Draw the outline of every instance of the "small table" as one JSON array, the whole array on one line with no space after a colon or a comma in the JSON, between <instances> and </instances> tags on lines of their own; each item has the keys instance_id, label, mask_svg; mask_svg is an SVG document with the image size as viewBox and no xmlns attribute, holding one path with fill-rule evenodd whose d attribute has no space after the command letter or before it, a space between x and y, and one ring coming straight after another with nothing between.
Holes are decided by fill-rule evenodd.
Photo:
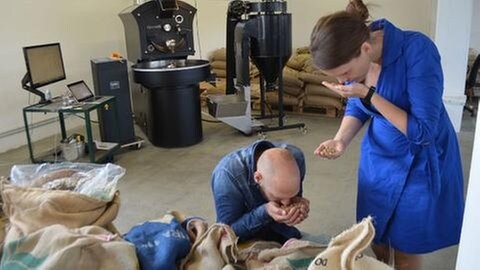
<instances>
[{"instance_id":1,"label":"small table","mask_svg":"<svg viewBox=\"0 0 480 270\"><path fill-rule=\"evenodd\" d=\"M120 145L118 143L108 150L104 150L96 149L93 139L90 116L91 111L103 108L108 110L113 108L115 116L117 114L117 110L115 100L115 96L97 96L95 101L91 102L84 102L67 106L63 106L62 101L55 101L50 103L36 104L28 106L23 109L24 124L27 138L30 157L32 163L57 162L65 161L65 159L61 157L59 149L53 149L44 154L40 157L35 157L32 146L29 128L27 113L58 113L61 131L62 140L67 138L67 134L65 126L64 114L83 114L85 122L86 136L86 144L88 153L88 157L81 157L77 162L103 163L112 160L114 152L119 149ZM118 127L117 118L115 118L114 126ZM115 127L116 134L118 137L118 131Z\"/></svg>"}]
</instances>

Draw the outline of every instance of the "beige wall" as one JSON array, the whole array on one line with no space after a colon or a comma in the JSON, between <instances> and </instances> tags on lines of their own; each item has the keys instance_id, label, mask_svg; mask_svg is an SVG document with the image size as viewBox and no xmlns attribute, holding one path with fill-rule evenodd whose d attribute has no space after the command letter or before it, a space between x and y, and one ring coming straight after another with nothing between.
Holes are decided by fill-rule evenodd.
<instances>
[{"instance_id":1,"label":"beige wall","mask_svg":"<svg viewBox=\"0 0 480 270\"><path fill-rule=\"evenodd\" d=\"M390 0L372 0L374 1L363 0L367 3L370 12L373 19L386 18L401 28L410 29L421 31L429 35L433 32L432 29L431 17L432 0L404 0L400 1ZM289 9L292 13L293 17L293 34L295 47L308 45L310 33L313 26L320 17L333 12L344 9L348 1L328 0L289 0Z\"/></svg>"},{"instance_id":2,"label":"beige wall","mask_svg":"<svg viewBox=\"0 0 480 270\"><path fill-rule=\"evenodd\" d=\"M91 0L73 1L47 0L38 1L30 0L17 0L15 1L3 1L0 19L0 58L3 62L0 66L0 88L3 104L0 108L0 134L23 127L21 109L29 103L29 94L20 88L20 81L25 72L25 67L21 47L29 45L60 41L62 48L68 80L45 87L51 90L54 95L58 95L65 91L65 83L84 78L90 86L92 85L89 59L107 56L113 51L119 51L125 55L123 27L117 15L124 8L135 2L130 0L111 0L95 1ZM200 44L195 34L197 57L206 58L212 50L225 46L225 28L227 0L186 0L192 5L197 5ZM411 29L419 30L431 35L432 31L432 0L412 1L377 0L371 2L371 12L374 18L386 17L401 27ZM347 1L329 0L288 0L289 9L293 17L293 47L307 46L312 27L319 17L345 7ZM0 152L25 144L25 134L19 133L18 135L0 139ZM35 138L40 138L58 131L57 125L50 125L46 128L36 129ZM39 121L46 118L34 114L32 121Z\"/></svg>"},{"instance_id":3,"label":"beige wall","mask_svg":"<svg viewBox=\"0 0 480 270\"><path fill-rule=\"evenodd\" d=\"M14 1L2 1L2 6L0 20L0 58L2 62L0 66L0 89L2 105L0 107L0 134L23 127L21 108L29 104L29 93L21 89L20 81L26 71L22 50L24 46L60 41L66 70L67 80L40 89L50 89L53 95L58 95L65 91L65 85L73 80L85 79L91 87L92 82L89 62L91 58L107 56L113 51L118 50L124 53L123 27L117 15L123 8L131 4L131 0L109 0L95 1L91 0L73 1L51 0L18 0ZM26 143L24 132L16 135L0 139L0 152ZM57 125L49 125L48 127L35 130L35 137L39 138L52 133L58 131ZM36 121L46 118L40 114L34 114L31 120ZM32 102L36 97L31 96Z\"/></svg>"},{"instance_id":4,"label":"beige wall","mask_svg":"<svg viewBox=\"0 0 480 270\"><path fill-rule=\"evenodd\" d=\"M400 1L392 0L376 0L370 1L366 0L372 15L373 19L383 18L387 18L402 28L421 31L431 36L434 31L434 26L432 17L435 0L404 0ZM288 0L288 10L292 13L293 25L293 43L294 47L304 46L308 45L310 33L316 21L322 16L345 8L347 0ZM225 46L225 24L226 18L227 0L197 0L198 6L198 15L201 45L203 56L207 55L212 50ZM187 0L186 2L195 5L195 0ZM197 47L198 53L198 42Z\"/></svg>"}]
</instances>

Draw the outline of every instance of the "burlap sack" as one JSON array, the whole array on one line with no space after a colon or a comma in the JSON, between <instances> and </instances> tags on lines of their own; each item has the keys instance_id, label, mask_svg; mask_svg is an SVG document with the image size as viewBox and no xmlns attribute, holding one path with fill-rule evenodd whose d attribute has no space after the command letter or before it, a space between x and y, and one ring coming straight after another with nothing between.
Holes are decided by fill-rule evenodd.
<instances>
[{"instance_id":1,"label":"burlap sack","mask_svg":"<svg viewBox=\"0 0 480 270\"><path fill-rule=\"evenodd\" d=\"M291 68L299 71L302 70L306 62L311 58L310 54L295 54L289 58L286 65Z\"/></svg>"},{"instance_id":2,"label":"burlap sack","mask_svg":"<svg viewBox=\"0 0 480 270\"><path fill-rule=\"evenodd\" d=\"M107 202L95 199L91 197L70 191L58 190L47 190L39 188L31 188L21 187L4 183L0 184L3 206L3 210L10 223L10 228L7 233L6 242L12 241L19 237L29 234L38 230L54 224L60 224L70 228L79 228L84 226L93 225L101 226L110 230L116 231L111 223L117 216L120 203L118 191L111 202Z\"/></svg>"},{"instance_id":3,"label":"burlap sack","mask_svg":"<svg viewBox=\"0 0 480 270\"><path fill-rule=\"evenodd\" d=\"M329 89L324 86L315 84L313 84L309 83L305 85L305 94L308 96L315 96L313 95L323 96L334 97L332 98L342 99L342 96L340 95L336 92Z\"/></svg>"},{"instance_id":4,"label":"burlap sack","mask_svg":"<svg viewBox=\"0 0 480 270\"><path fill-rule=\"evenodd\" d=\"M254 83L252 82L250 86L251 88L251 99L253 100L260 99L260 84L258 83Z\"/></svg>"},{"instance_id":5,"label":"burlap sack","mask_svg":"<svg viewBox=\"0 0 480 270\"><path fill-rule=\"evenodd\" d=\"M209 83L203 82L200 85L201 89L203 90L201 95L220 94L225 94L226 84L225 82L217 82L216 85L213 85Z\"/></svg>"},{"instance_id":6,"label":"burlap sack","mask_svg":"<svg viewBox=\"0 0 480 270\"><path fill-rule=\"evenodd\" d=\"M468 65L468 69L469 68L472 66L475 60L475 59L479 53L476 49L472 48L469 48L468 55L468 63L467 61ZM469 73L469 69L468 70Z\"/></svg>"},{"instance_id":7,"label":"burlap sack","mask_svg":"<svg viewBox=\"0 0 480 270\"><path fill-rule=\"evenodd\" d=\"M370 217L364 219L359 223L353 226L331 240L326 250L319 254L311 263L308 268L308 270L394 270L391 267L371 257L362 254L361 252L369 246L374 237L375 231Z\"/></svg>"},{"instance_id":8,"label":"burlap sack","mask_svg":"<svg viewBox=\"0 0 480 270\"><path fill-rule=\"evenodd\" d=\"M307 46L303 47L300 47L296 49L296 53L299 54L310 54L310 48Z\"/></svg>"},{"instance_id":9,"label":"burlap sack","mask_svg":"<svg viewBox=\"0 0 480 270\"><path fill-rule=\"evenodd\" d=\"M216 61L211 62L210 65L212 69L215 69L226 70L226 61L214 60Z\"/></svg>"},{"instance_id":10,"label":"burlap sack","mask_svg":"<svg viewBox=\"0 0 480 270\"><path fill-rule=\"evenodd\" d=\"M284 88L284 92L287 94L297 97L302 94L304 93L304 92L303 88L295 86L285 85Z\"/></svg>"},{"instance_id":11,"label":"burlap sack","mask_svg":"<svg viewBox=\"0 0 480 270\"><path fill-rule=\"evenodd\" d=\"M251 79L259 76L260 74L260 72L256 66L252 64L250 68L250 77Z\"/></svg>"},{"instance_id":12,"label":"burlap sack","mask_svg":"<svg viewBox=\"0 0 480 270\"><path fill-rule=\"evenodd\" d=\"M0 253L1 255L3 250L3 246L6 236L6 231L8 227L8 219L3 216L1 217L0 218Z\"/></svg>"},{"instance_id":13,"label":"burlap sack","mask_svg":"<svg viewBox=\"0 0 480 270\"><path fill-rule=\"evenodd\" d=\"M134 246L123 240L117 235L113 235L109 231L97 226L89 226L78 229L70 229L61 225L52 225L26 235L20 239L6 243L0 266L0 269L43 269L62 270L66 269L73 270L77 269L81 270L110 269L114 270L121 269L131 270L139 268Z\"/></svg>"},{"instance_id":14,"label":"burlap sack","mask_svg":"<svg viewBox=\"0 0 480 270\"><path fill-rule=\"evenodd\" d=\"M227 74L225 69L212 69L211 72L217 75L216 76L216 77L225 78L226 78L226 76Z\"/></svg>"},{"instance_id":15,"label":"burlap sack","mask_svg":"<svg viewBox=\"0 0 480 270\"><path fill-rule=\"evenodd\" d=\"M314 59L308 59L310 60L306 61L302 70L303 71L307 73L311 73L312 74L320 72L318 68L314 65L313 60Z\"/></svg>"},{"instance_id":16,"label":"burlap sack","mask_svg":"<svg viewBox=\"0 0 480 270\"><path fill-rule=\"evenodd\" d=\"M1 246L3 243L5 238L6 232L6 231L8 220L7 218L2 216L1 218L0 216L0 254L1 252Z\"/></svg>"},{"instance_id":17,"label":"burlap sack","mask_svg":"<svg viewBox=\"0 0 480 270\"><path fill-rule=\"evenodd\" d=\"M212 52L212 61L226 61L226 50L225 48L221 48Z\"/></svg>"},{"instance_id":18,"label":"burlap sack","mask_svg":"<svg viewBox=\"0 0 480 270\"><path fill-rule=\"evenodd\" d=\"M323 80L324 81L331 82L339 83L338 82L334 77L331 77L321 73L314 73L316 74L304 72L300 72L299 77L299 79L303 81L308 84L308 83L313 84L322 85Z\"/></svg>"},{"instance_id":19,"label":"burlap sack","mask_svg":"<svg viewBox=\"0 0 480 270\"><path fill-rule=\"evenodd\" d=\"M201 87L202 87L203 91L202 90L201 96L213 95L226 94L226 82L222 80L218 80L215 87L214 85L207 83L203 83ZM251 89L251 98L254 99L258 99L260 96L260 85L252 80L250 87Z\"/></svg>"},{"instance_id":20,"label":"burlap sack","mask_svg":"<svg viewBox=\"0 0 480 270\"><path fill-rule=\"evenodd\" d=\"M303 96L301 95L298 97L293 96L288 94L284 94L283 97L283 104L289 106L299 106L301 100L300 100ZM278 105L278 94L275 90L275 92L267 92L265 98L266 96L266 102L269 104L274 105Z\"/></svg>"},{"instance_id":21,"label":"burlap sack","mask_svg":"<svg viewBox=\"0 0 480 270\"><path fill-rule=\"evenodd\" d=\"M197 241L208 229L208 224L205 220L198 218L193 218L185 222L185 228L189 236L192 245L197 242L199 241Z\"/></svg>"},{"instance_id":22,"label":"burlap sack","mask_svg":"<svg viewBox=\"0 0 480 270\"><path fill-rule=\"evenodd\" d=\"M286 85L298 87L302 88L304 86L304 82L303 81L299 79L299 74L301 73L290 68L286 67L283 71L283 79L284 85Z\"/></svg>"},{"instance_id":23,"label":"burlap sack","mask_svg":"<svg viewBox=\"0 0 480 270\"><path fill-rule=\"evenodd\" d=\"M286 76L294 77L292 78L298 79L300 72L300 71L293 69L287 66L285 66L283 70L283 74L284 78Z\"/></svg>"},{"instance_id":24,"label":"burlap sack","mask_svg":"<svg viewBox=\"0 0 480 270\"><path fill-rule=\"evenodd\" d=\"M200 236L196 238L195 242L186 258L181 262L180 269L196 270L213 269L220 269L224 268L228 269L228 267L237 262L238 249L237 248L237 239L238 239L233 231L228 225L222 224L213 224L207 231Z\"/></svg>"},{"instance_id":25,"label":"burlap sack","mask_svg":"<svg viewBox=\"0 0 480 270\"><path fill-rule=\"evenodd\" d=\"M295 239L291 239L279 248L279 244L274 242L264 242L260 241L255 243L250 247L239 252L239 259L243 261L247 269L257 270L264 269L277 269L281 270L302 269L306 269L309 265L319 253L326 249L326 245L321 245L308 241Z\"/></svg>"},{"instance_id":26,"label":"burlap sack","mask_svg":"<svg viewBox=\"0 0 480 270\"><path fill-rule=\"evenodd\" d=\"M333 107L339 110L343 110L344 105L341 99L326 96L306 95L304 98L304 107L321 107L319 108Z\"/></svg>"}]
</instances>

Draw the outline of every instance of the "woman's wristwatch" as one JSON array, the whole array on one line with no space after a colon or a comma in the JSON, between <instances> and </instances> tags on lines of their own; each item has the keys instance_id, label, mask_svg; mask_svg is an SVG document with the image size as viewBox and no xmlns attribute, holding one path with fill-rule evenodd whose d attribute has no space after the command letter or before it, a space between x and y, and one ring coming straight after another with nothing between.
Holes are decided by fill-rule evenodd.
<instances>
[{"instance_id":1,"label":"woman's wristwatch","mask_svg":"<svg viewBox=\"0 0 480 270\"><path fill-rule=\"evenodd\" d=\"M371 99L373 95L376 91L376 88L374 86L370 86L372 87L369 87L367 95L363 98L361 99L362 103L366 106L370 106L371 104Z\"/></svg>"}]
</instances>

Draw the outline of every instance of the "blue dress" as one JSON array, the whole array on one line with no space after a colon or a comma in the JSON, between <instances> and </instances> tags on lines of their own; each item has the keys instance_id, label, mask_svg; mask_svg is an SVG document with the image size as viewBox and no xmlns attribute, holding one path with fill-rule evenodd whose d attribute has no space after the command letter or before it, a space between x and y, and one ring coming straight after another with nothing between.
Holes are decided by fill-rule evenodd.
<instances>
[{"instance_id":1,"label":"blue dress","mask_svg":"<svg viewBox=\"0 0 480 270\"><path fill-rule=\"evenodd\" d=\"M375 243L382 243L402 252L417 254L430 252L445 247L458 244L462 225L464 205L462 166L457 137L442 101L443 87L443 74L438 50L432 41L421 33L410 31L402 31L384 19L373 22L370 26L372 30L384 29L382 68L377 84L377 93L408 113L407 134L402 133L372 107L365 107L358 98L349 98L345 115L353 116L363 122L371 120L361 144L361 154L358 175L357 220L369 215L373 216L376 230Z\"/></svg>"}]
</instances>

